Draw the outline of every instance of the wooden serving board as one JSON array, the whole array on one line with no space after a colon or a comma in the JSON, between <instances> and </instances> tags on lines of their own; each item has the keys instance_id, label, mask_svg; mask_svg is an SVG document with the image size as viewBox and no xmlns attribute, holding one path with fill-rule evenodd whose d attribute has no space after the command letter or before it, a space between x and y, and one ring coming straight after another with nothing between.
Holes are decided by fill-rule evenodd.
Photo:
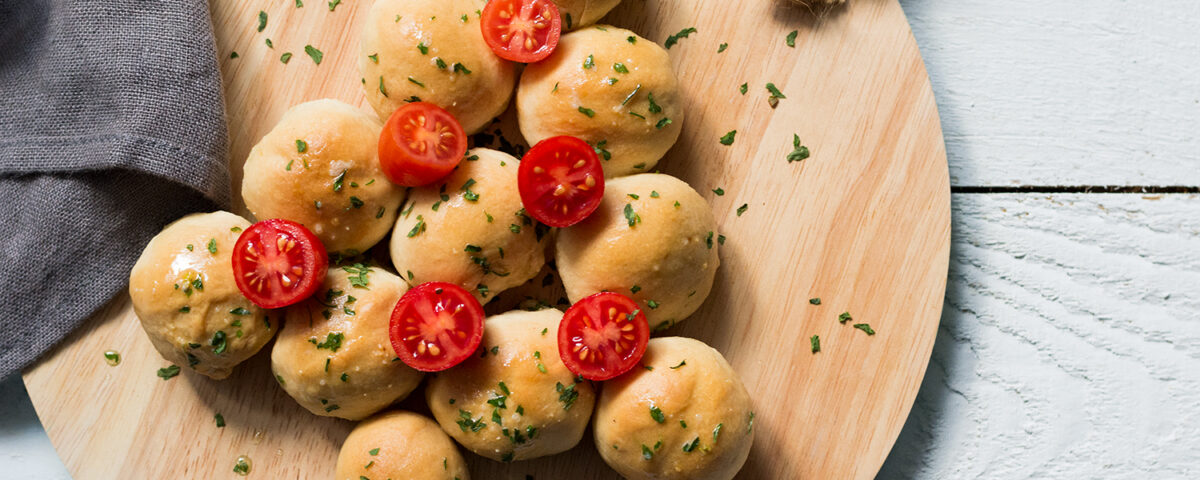
<instances>
[{"instance_id":1,"label":"wooden serving board","mask_svg":"<svg viewBox=\"0 0 1200 480\"><path fill-rule=\"evenodd\" d=\"M728 237L713 293L697 315L667 333L698 338L722 351L742 377L755 400L756 443L739 479L870 478L877 472L903 425L923 377L938 325L947 274L950 233L949 178L937 110L918 49L897 0L851 0L850 5L817 15L783 0L737 2L665 0L628 0L605 20L658 42L688 26L698 30L669 50L681 83L687 116L679 142L659 166L710 196L722 233ZM238 455L249 456L254 478L331 478L338 448L354 423L312 416L296 405L271 379L267 349L237 369L227 381L215 381L187 372L164 383L154 372L167 364L154 352L123 294L24 375L31 398L64 463L77 479L182 478L237 478L232 469ZM235 194L246 153L291 104L328 96L364 106L357 70L358 34L369 0L347 0L330 13L325 1L310 1L299 10L291 0L211 0L228 106ZM574 451L553 457L503 466L468 454L475 479L616 478L595 453L589 433ZM813 153L802 163L786 163L795 133ZM775 110L768 106L765 84L772 81L787 96ZM844 311L875 329L873 337L836 319ZM101 353L112 348L123 355L120 366L107 366ZM308 43L325 52L318 66L303 51ZM256 33L258 10L269 14L267 29ZM737 128L735 144L723 147L717 139ZM402 406L423 410L420 391ZM810 336L820 335L821 352L810 353ZM791 30L800 31L792 48L783 41ZM221 412L228 426L216 429L213 414ZM278 59L285 51L295 55L286 66Z\"/></svg>"}]
</instances>

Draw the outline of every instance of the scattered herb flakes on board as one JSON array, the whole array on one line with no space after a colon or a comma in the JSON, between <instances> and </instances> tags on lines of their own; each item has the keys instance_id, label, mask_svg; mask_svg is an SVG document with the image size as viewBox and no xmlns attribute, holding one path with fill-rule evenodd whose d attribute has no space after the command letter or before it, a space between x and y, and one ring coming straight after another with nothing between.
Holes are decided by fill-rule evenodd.
<instances>
[{"instance_id":1,"label":"scattered herb flakes on board","mask_svg":"<svg viewBox=\"0 0 1200 480\"><path fill-rule=\"evenodd\" d=\"M687 38L691 34L697 32L697 29L693 27L689 27L679 31L678 33L669 36L664 43L664 47L668 49L677 44L679 40L683 38Z\"/></svg>"},{"instance_id":2,"label":"scattered herb flakes on board","mask_svg":"<svg viewBox=\"0 0 1200 480\"><path fill-rule=\"evenodd\" d=\"M306 45L305 50L306 54L311 57L314 63L318 65L320 64L323 58L323 52L316 48L311 45Z\"/></svg>"}]
</instances>

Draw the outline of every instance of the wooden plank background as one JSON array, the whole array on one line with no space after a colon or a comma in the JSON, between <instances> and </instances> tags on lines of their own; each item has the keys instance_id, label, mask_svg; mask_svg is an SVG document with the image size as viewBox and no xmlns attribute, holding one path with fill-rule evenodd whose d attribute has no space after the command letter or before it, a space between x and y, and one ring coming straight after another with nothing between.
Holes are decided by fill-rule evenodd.
<instances>
[{"instance_id":1,"label":"wooden plank background","mask_svg":"<svg viewBox=\"0 0 1200 480\"><path fill-rule=\"evenodd\" d=\"M953 246L945 315L921 393L880 478L1183 478L1200 476L1200 375L1196 368L1200 351L1200 197L1193 194L1053 194L1004 190L1121 185L1200 187L1200 1L1042 0L902 0L931 76L945 131L953 186ZM13 479L68 479L38 424L18 377L0 383L0 402L9 414L0 417L0 469Z\"/></svg>"}]
</instances>

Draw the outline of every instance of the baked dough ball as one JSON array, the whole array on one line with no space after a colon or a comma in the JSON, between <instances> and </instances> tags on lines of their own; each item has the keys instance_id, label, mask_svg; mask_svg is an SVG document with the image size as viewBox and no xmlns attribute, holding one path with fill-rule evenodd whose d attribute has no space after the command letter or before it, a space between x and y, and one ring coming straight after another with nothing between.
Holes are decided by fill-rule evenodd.
<instances>
[{"instance_id":1,"label":"baked dough ball","mask_svg":"<svg viewBox=\"0 0 1200 480\"><path fill-rule=\"evenodd\" d=\"M577 29L594 24L620 3L620 0L554 0L563 18L562 26L564 30L570 30Z\"/></svg>"},{"instance_id":2,"label":"baked dough ball","mask_svg":"<svg viewBox=\"0 0 1200 480\"><path fill-rule=\"evenodd\" d=\"M445 432L474 453L499 461L525 460L558 453L571 449L579 442L591 416L596 396L589 382L576 383L576 379L559 358L555 333L562 316L559 310L547 309L534 312L516 311L486 318L481 355L473 356L457 366L432 378L426 388L427 401L435 418Z\"/></svg>"},{"instance_id":3,"label":"baked dough ball","mask_svg":"<svg viewBox=\"0 0 1200 480\"><path fill-rule=\"evenodd\" d=\"M286 308L286 320L271 353L272 369L283 389L302 406L317 415L356 420L364 418L407 396L419 383L424 375L399 361L390 342L389 327L391 313L396 303L409 287L400 278L381 269L356 265L330 268L324 284L311 299Z\"/></svg>"},{"instance_id":4,"label":"baked dough ball","mask_svg":"<svg viewBox=\"0 0 1200 480\"><path fill-rule=\"evenodd\" d=\"M473 149L455 171L440 183L412 189L391 238L390 249L395 268L414 285L432 281L455 283L472 292L483 303L502 291L520 285L538 273L545 261L543 251L549 229L525 215L517 186L518 160L508 154L488 149Z\"/></svg>"},{"instance_id":5,"label":"baked dough ball","mask_svg":"<svg viewBox=\"0 0 1200 480\"><path fill-rule=\"evenodd\" d=\"M366 97L381 119L385 120L404 103L414 101L413 97L439 105L454 115L468 134L477 132L506 109L515 83L514 65L494 54L483 39L478 12L487 3L479 0L377 0L370 9L363 32L359 65Z\"/></svg>"},{"instance_id":6,"label":"baked dough ball","mask_svg":"<svg viewBox=\"0 0 1200 480\"><path fill-rule=\"evenodd\" d=\"M250 226L248 221L232 213L220 212L189 215L167 226L148 243L130 273L130 294L134 310L152 343L164 359L181 366L187 365L197 372L214 379L226 379L234 366L258 352L273 336L278 323L241 294L234 280L232 269L232 250L241 231Z\"/></svg>"},{"instance_id":7,"label":"baked dough ball","mask_svg":"<svg viewBox=\"0 0 1200 480\"><path fill-rule=\"evenodd\" d=\"M609 152L601 157L605 174L610 177L650 171L679 137L683 118L678 82L666 52L662 47L627 30L610 26L585 29L563 35L554 53L544 61L528 65L522 76L517 94L518 119L523 136L531 144L552 136L573 135Z\"/></svg>"},{"instance_id":8,"label":"baked dough ball","mask_svg":"<svg viewBox=\"0 0 1200 480\"><path fill-rule=\"evenodd\" d=\"M556 263L570 301L575 302L589 295L606 290L625 294L640 304L653 330L658 331L672 326L697 310L710 292L719 263L716 224L708 202L683 181L664 174L642 174L610 180L606 185L603 199L596 212L579 224L559 231L556 243Z\"/></svg>"},{"instance_id":9,"label":"baked dough ball","mask_svg":"<svg viewBox=\"0 0 1200 480\"><path fill-rule=\"evenodd\" d=\"M628 480L731 480L745 463L753 442L753 410L751 400L743 383L719 352L697 340L680 337L651 338L642 363L647 368L638 368L605 384L599 399L594 425L595 445L606 463Z\"/></svg>"},{"instance_id":10,"label":"baked dough ball","mask_svg":"<svg viewBox=\"0 0 1200 480\"><path fill-rule=\"evenodd\" d=\"M455 445L436 423L422 415L405 411L392 411L375 416L357 425L345 440L338 455L335 479L340 480L383 479L387 478L399 480L469 480L469 474L464 460Z\"/></svg>"},{"instance_id":11,"label":"baked dough ball","mask_svg":"<svg viewBox=\"0 0 1200 480\"><path fill-rule=\"evenodd\" d=\"M297 105L284 114L277 125L253 147L245 163L242 193L247 207L257 219L282 218L303 224L319 238L329 252L363 252L381 240L390 230L405 191L388 181L379 166L377 146L382 124L366 113L336 100L318 100Z\"/></svg>"}]
</instances>

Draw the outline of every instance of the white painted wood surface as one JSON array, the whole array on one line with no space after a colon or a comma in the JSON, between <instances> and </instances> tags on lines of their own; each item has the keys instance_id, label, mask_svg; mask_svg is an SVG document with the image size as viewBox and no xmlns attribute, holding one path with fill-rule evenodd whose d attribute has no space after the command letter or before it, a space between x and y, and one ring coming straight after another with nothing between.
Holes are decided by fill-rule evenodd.
<instances>
[{"instance_id":1,"label":"white painted wood surface","mask_svg":"<svg viewBox=\"0 0 1200 480\"><path fill-rule=\"evenodd\" d=\"M952 185L1200 185L1200 2L1193 0L902 0L929 72L939 107L947 145Z\"/></svg>"},{"instance_id":2,"label":"white painted wood surface","mask_svg":"<svg viewBox=\"0 0 1200 480\"><path fill-rule=\"evenodd\" d=\"M988 478L1200 478L1200 212L1200 196L958 194L953 196L954 240L946 308L933 357L912 415L879 477L933 479ZM940 107L954 185L1200 185L1200 2L1189 0L1130 1L1124 0L902 0L923 53ZM0 423L0 479L66 478L19 387L16 377L0 385L0 407L12 420Z\"/></svg>"},{"instance_id":3,"label":"white painted wood surface","mask_svg":"<svg viewBox=\"0 0 1200 480\"><path fill-rule=\"evenodd\" d=\"M1065 478L1197 478L1200 474L1200 308L1200 195L955 195L953 196L954 230L946 306L933 355L916 404L879 478Z\"/></svg>"}]
</instances>

